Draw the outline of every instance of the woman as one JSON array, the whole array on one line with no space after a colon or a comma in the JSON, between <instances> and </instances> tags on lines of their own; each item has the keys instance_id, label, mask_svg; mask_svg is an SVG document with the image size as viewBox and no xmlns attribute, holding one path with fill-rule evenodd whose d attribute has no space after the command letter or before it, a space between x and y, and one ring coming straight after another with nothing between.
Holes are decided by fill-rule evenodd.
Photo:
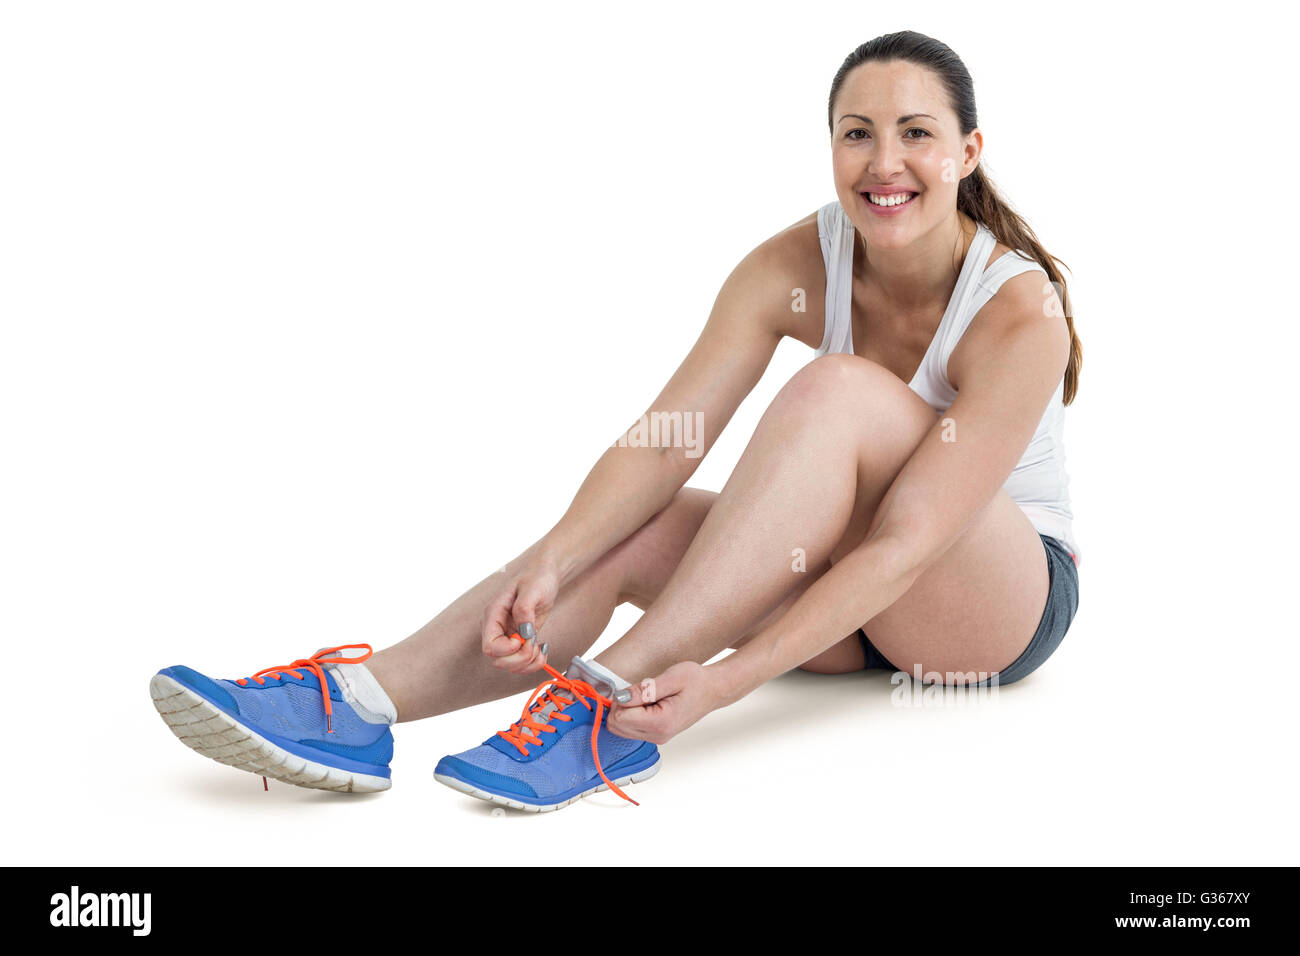
<instances>
[{"instance_id":1,"label":"woman","mask_svg":"<svg viewBox=\"0 0 1300 956\"><path fill-rule=\"evenodd\" d=\"M1081 355L1060 273L1026 224L1001 200L979 165L982 149L970 75L949 47L915 32L882 35L852 52L833 80L829 104L836 200L760 244L730 275L696 344L650 410L701 424L704 454L760 377L785 335L817 349L818 357L793 376L770 406L721 494L683 487L703 456L677 441L646 442L640 422L602 456L555 527L496 574L478 583L410 638L376 654L366 644L336 648L235 681L215 681L185 667L166 668L150 684L155 704L182 741L213 759L303 786L344 790L388 789L393 725L520 693L543 667L548 676L512 727L436 765L435 779L472 795L531 810L555 809L599 789L643 780L659 768L657 745L792 667L826 675L882 666L943 683L1010 683L1035 670L1060 643L1078 606L1077 573L1062 442L1063 408L1075 395ZM591 664L560 673L546 662L584 654L625 600L646 612L626 635ZM628 691L617 675L646 679ZM737 652L704 666L728 646Z\"/></svg>"}]
</instances>

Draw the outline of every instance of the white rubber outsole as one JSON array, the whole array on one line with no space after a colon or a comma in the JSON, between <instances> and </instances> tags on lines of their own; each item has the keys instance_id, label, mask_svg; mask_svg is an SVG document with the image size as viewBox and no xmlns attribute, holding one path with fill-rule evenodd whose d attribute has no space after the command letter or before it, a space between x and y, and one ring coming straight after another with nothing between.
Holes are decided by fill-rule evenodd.
<instances>
[{"instance_id":1,"label":"white rubber outsole","mask_svg":"<svg viewBox=\"0 0 1300 956\"><path fill-rule=\"evenodd\" d=\"M155 675L149 684L153 704L172 731L184 744L203 756L235 768L305 788L344 792L376 792L391 789L391 779L332 768L295 755L257 735L203 698L166 675Z\"/></svg>"},{"instance_id":2,"label":"white rubber outsole","mask_svg":"<svg viewBox=\"0 0 1300 956\"><path fill-rule=\"evenodd\" d=\"M531 812L547 812L560 809L592 794L609 790L608 786L603 783L560 803L548 805L530 805L479 789L464 781L446 775L434 773L434 779L444 785L473 797L504 806ZM660 769L661 760L657 759L655 763L649 767L628 776L614 779L613 783L621 788L629 784L642 782L654 776Z\"/></svg>"}]
</instances>

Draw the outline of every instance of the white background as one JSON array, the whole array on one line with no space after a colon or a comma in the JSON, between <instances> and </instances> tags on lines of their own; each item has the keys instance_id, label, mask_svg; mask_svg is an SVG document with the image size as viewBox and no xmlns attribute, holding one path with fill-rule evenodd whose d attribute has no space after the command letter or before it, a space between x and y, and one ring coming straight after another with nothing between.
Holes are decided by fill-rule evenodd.
<instances>
[{"instance_id":1,"label":"white background","mask_svg":"<svg viewBox=\"0 0 1300 956\"><path fill-rule=\"evenodd\" d=\"M1296 130L1290 40L1266 3L1199 15L1191 7L910 4L893 15L867 3L752 4L73 3L6 4L0 23L0 399L3 403L3 594L6 862L47 864L532 862L533 847L634 848L639 862L1296 864L1293 402ZM695 340L726 274L759 242L834 198L825 112L831 77L856 44L897 29L917 29L952 45L973 72L989 171L1068 272L1086 361L1065 435L1082 566L1080 611L1067 638L1046 666L984 708L893 707L887 673L782 677L668 743L660 776L634 789L640 809L605 793L555 814L490 816L490 807L434 784L432 764L509 725L522 697L398 727L391 792L360 798L263 783L184 750L149 705L148 677L172 663L231 678L341 642L395 643L552 526L603 449L645 409ZM772 396L813 353L789 339L690 484L720 490ZM598 647L616 640L640 612L621 607Z\"/></svg>"}]
</instances>

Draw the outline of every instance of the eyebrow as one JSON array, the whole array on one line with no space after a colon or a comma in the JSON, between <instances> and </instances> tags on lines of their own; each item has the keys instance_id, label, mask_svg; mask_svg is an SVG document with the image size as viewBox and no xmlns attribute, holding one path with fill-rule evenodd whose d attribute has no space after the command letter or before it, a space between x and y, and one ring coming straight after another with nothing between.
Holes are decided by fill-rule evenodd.
<instances>
[{"instance_id":1,"label":"eyebrow","mask_svg":"<svg viewBox=\"0 0 1300 956\"><path fill-rule=\"evenodd\" d=\"M901 125L920 117L925 117L938 122L937 118L929 114L919 113L904 115L898 119L897 123ZM869 124L874 125L873 121L868 117L858 114L844 114L838 122L843 122L844 119L855 118Z\"/></svg>"}]
</instances>

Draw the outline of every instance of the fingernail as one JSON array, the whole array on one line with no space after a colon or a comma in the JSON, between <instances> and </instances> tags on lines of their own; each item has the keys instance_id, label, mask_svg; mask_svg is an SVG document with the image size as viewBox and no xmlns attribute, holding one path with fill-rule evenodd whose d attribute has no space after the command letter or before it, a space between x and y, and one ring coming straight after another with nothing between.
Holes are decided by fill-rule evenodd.
<instances>
[{"instance_id":1,"label":"fingernail","mask_svg":"<svg viewBox=\"0 0 1300 956\"><path fill-rule=\"evenodd\" d=\"M615 700L624 704L631 702L632 696L630 690L626 689L619 690L615 695Z\"/></svg>"},{"instance_id":2,"label":"fingernail","mask_svg":"<svg viewBox=\"0 0 1300 956\"><path fill-rule=\"evenodd\" d=\"M540 652L542 656L546 656L549 651L549 643L543 643L540 648Z\"/></svg>"},{"instance_id":3,"label":"fingernail","mask_svg":"<svg viewBox=\"0 0 1300 956\"><path fill-rule=\"evenodd\" d=\"M520 625L519 630L520 636L528 643L534 643L536 639L536 631L533 623L529 622Z\"/></svg>"}]
</instances>

